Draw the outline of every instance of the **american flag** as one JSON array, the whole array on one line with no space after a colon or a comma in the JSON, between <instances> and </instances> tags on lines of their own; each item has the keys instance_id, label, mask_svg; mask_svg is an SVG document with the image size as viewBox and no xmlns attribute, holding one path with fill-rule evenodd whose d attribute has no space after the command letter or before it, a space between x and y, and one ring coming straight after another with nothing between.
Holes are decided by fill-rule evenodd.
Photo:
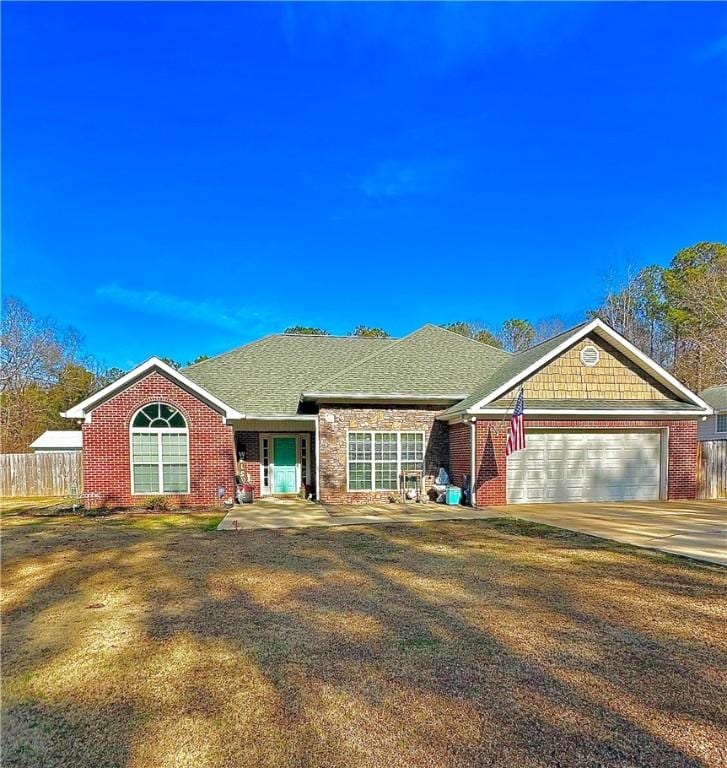
<instances>
[{"instance_id":1,"label":"american flag","mask_svg":"<svg viewBox=\"0 0 727 768\"><path fill-rule=\"evenodd\" d=\"M508 457L511 453L526 448L524 424L524 397L523 390L521 387L516 403L512 417L506 447L506 454Z\"/></svg>"}]
</instances>

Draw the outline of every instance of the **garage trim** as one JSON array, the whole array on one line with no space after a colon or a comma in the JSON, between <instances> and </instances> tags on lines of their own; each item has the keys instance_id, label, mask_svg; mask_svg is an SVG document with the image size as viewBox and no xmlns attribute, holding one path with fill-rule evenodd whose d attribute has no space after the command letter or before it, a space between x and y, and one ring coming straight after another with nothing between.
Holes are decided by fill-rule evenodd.
<instances>
[{"instance_id":1,"label":"garage trim","mask_svg":"<svg viewBox=\"0 0 727 768\"><path fill-rule=\"evenodd\" d=\"M526 423L526 447L528 434L539 433L563 433L567 434L612 433L618 434L631 433L650 433L659 435L659 500L666 500L668 496L669 450L669 426L664 426L657 427L643 426L626 427L622 426L607 427L599 426L580 426L573 428L565 426L556 426L552 427L542 426L528 428ZM505 472L505 483L506 503L511 504L508 493L507 478L507 463L510 459L506 457Z\"/></svg>"}]
</instances>

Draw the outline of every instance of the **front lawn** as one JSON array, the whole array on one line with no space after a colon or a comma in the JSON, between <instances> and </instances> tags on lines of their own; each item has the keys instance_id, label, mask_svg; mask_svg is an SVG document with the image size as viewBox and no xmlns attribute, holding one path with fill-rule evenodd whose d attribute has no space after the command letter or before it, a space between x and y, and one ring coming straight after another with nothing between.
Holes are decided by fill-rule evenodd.
<instances>
[{"instance_id":1,"label":"front lawn","mask_svg":"<svg viewBox=\"0 0 727 768\"><path fill-rule=\"evenodd\" d=\"M84 511L73 509L75 499L59 497L35 498L15 497L0 497L0 523L5 530L18 526L46 525L51 524L76 527L83 526L97 528L104 525L114 527L135 528L148 531L178 529L213 531L226 514L226 510L217 508L159 512L152 512L144 509L119 511L109 510Z\"/></svg>"},{"instance_id":2,"label":"front lawn","mask_svg":"<svg viewBox=\"0 0 727 768\"><path fill-rule=\"evenodd\" d=\"M722 766L727 760L727 711L726 570L523 522L485 521L234 533L205 531L203 523L167 527L169 515L144 515L151 533L132 516L41 518L25 524L3 514L2 766L146 767L430 766Z\"/></svg>"}]
</instances>

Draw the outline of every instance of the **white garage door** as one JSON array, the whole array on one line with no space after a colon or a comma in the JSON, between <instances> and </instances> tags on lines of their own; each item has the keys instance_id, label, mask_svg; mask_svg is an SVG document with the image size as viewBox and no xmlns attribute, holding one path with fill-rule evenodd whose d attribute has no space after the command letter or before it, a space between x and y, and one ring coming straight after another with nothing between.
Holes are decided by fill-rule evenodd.
<instances>
[{"instance_id":1,"label":"white garage door","mask_svg":"<svg viewBox=\"0 0 727 768\"><path fill-rule=\"evenodd\" d=\"M507 461L507 493L508 503L584 501L658 500L660 495L661 436L659 432L552 432L526 432L526 449L512 454Z\"/></svg>"}]
</instances>

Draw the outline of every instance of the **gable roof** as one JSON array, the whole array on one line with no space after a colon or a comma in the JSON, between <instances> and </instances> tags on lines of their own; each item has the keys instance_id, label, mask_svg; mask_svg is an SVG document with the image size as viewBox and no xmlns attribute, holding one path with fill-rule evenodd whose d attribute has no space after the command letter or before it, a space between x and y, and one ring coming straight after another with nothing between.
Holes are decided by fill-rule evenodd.
<instances>
[{"instance_id":1,"label":"gable roof","mask_svg":"<svg viewBox=\"0 0 727 768\"><path fill-rule=\"evenodd\" d=\"M67 418L85 418L96 407L119 391L130 385L153 370L157 370L173 381L210 404L228 419L242 418L244 415L204 388L158 358L151 357L102 389L60 415Z\"/></svg>"},{"instance_id":2,"label":"gable roof","mask_svg":"<svg viewBox=\"0 0 727 768\"><path fill-rule=\"evenodd\" d=\"M425 402L451 406L440 414L440 418L447 419L503 411L498 399L591 333L600 337L675 395L684 413L708 415L713 411L707 403L598 319L579 325L525 351L515 355L433 325L425 325L402 339L275 334L177 371L157 358L152 358L61 415L81 419L116 392L155 369L214 407L228 419L298 416L301 401L334 402ZM581 404L570 401L543 403L542 410L556 413L557 409L605 411L613 408L613 402L588 399ZM668 410L674 406L652 406L653 412Z\"/></svg>"},{"instance_id":3,"label":"gable roof","mask_svg":"<svg viewBox=\"0 0 727 768\"><path fill-rule=\"evenodd\" d=\"M277 416L297 414L301 393L315 383L351 366L394 343L390 338L343 337L315 335L275 334L183 369L184 375L216 394L241 412L262 416Z\"/></svg>"},{"instance_id":4,"label":"gable roof","mask_svg":"<svg viewBox=\"0 0 727 768\"><path fill-rule=\"evenodd\" d=\"M723 410L727 410L727 383L710 387L700 392L700 397L714 409L719 411Z\"/></svg>"},{"instance_id":5,"label":"gable roof","mask_svg":"<svg viewBox=\"0 0 727 768\"><path fill-rule=\"evenodd\" d=\"M493 372L465 399L443 412L442 417L451 418L456 416L481 413L485 407L517 386L582 339L592 334L599 336L617 349L679 398L685 405L684 410L710 414L711 408L701 398L689 390L670 374L601 320L596 319L583 323L514 356L505 364Z\"/></svg>"},{"instance_id":6,"label":"gable roof","mask_svg":"<svg viewBox=\"0 0 727 768\"><path fill-rule=\"evenodd\" d=\"M459 400L466 396L491 369L499 367L512 356L502 350L434 325L428 324L410 334L378 350L347 368L303 391L303 399L320 400L339 397L373 399L396 396L450 400Z\"/></svg>"}]
</instances>

